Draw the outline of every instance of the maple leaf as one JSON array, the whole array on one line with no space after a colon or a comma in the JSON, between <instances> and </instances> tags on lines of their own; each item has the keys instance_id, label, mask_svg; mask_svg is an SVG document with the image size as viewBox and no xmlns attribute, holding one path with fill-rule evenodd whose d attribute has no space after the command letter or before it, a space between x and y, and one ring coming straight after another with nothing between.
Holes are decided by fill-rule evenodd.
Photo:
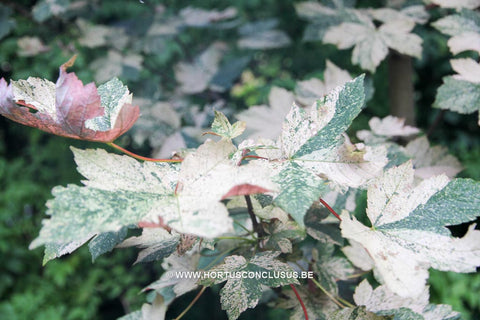
<instances>
[{"instance_id":1,"label":"maple leaf","mask_svg":"<svg viewBox=\"0 0 480 320\"><path fill-rule=\"evenodd\" d=\"M139 108L130 104L132 98L127 89L118 79L114 79L97 88L91 83L84 86L74 73L67 73L66 69L73 64L75 56L60 67L60 74L56 84L47 80L31 77L26 80L12 81L9 86L4 79L0 79L0 114L16 122L58 135L78 139L101 142L111 142L131 128L139 115ZM17 103L23 105L18 107Z\"/></svg>"},{"instance_id":2,"label":"maple leaf","mask_svg":"<svg viewBox=\"0 0 480 320\"><path fill-rule=\"evenodd\" d=\"M274 259L281 253L279 252L266 251L256 255L248 261L242 256L233 255L225 258L225 263L209 270L209 272L216 274L217 278L205 278L200 280L198 284L209 286L227 281L227 282L220 292L222 309L226 311L230 320L234 320L238 318L240 314L248 308L254 308L258 303L263 291L261 286L276 287L293 283L298 284L298 280L294 277L289 277L286 275L292 275L295 271L287 264ZM249 272L256 273L261 273L266 275L258 278L248 275ZM241 274L242 272L246 272L246 276L236 276L237 273ZM275 276L275 274L281 275L283 273L286 277Z\"/></svg>"},{"instance_id":3,"label":"maple leaf","mask_svg":"<svg viewBox=\"0 0 480 320\"><path fill-rule=\"evenodd\" d=\"M138 257L134 264L141 262L148 262L158 260L160 260L174 252L178 245L180 236L177 234L171 234L167 231L161 228L144 228L141 236L128 238L118 245L117 248L122 248L136 246L143 249L143 250L139 252Z\"/></svg>"},{"instance_id":4,"label":"maple leaf","mask_svg":"<svg viewBox=\"0 0 480 320\"><path fill-rule=\"evenodd\" d=\"M47 203L49 219L45 221L39 236L30 246L34 247L44 244L64 245L70 243L78 247L94 235L106 232L117 231L124 227L141 222L157 222L161 218L164 224L179 232L211 238L233 230L232 221L225 206L221 201L228 195L250 194L262 191L276 191L276 186L271 180L270 171L263 160L250 161L247 165L239 166L228 157L236 151L230 140L215 142L209 140L192 153L186 156L181 165L163 163L139 162L132 158L108 153L101 149L84 151L72 148L79 172L89 180L83 181L84 187L73 185L53 188L55 198ZM253 186L239 189L234 188L242 185Z\"/></svg>"},{"instance_id":5,"label":"maple leaf","mask_svg":"<svg viewBox=\"0 0 480 320\"><path fill-rule=\"evenodd\" d=\"M276 157L269 160L278 160L279 172L273 179L280 187L280 192L274 200L277 205L293 216L297 223L303 226L303 217L310 206L327 190L326 185L328 179L342 188L351 187L359 187L378 174L386 163L386 150L382 147L375 147L365 146L361 144L354 145L341 136L360 111L364 102L363 75L336 88L322 99L318 100L310 109L303 109L294 104L291 110L285 119L281 135L275 146L278 150ZM271 156L260 149L256 152L261 156Z\"/></svg>"},{"instance_id":6,"label":"maple leaf","mask_svg":"<svg viewBox=\"0 0 480 320\"><path fill-rule=\"evenodd\" d=\"M458 14L447 16L436 21L432 25L441 32L450 36L450 38L447 43L452 53L457 54L464 51L471 50L476 51L480 53L480 14L474 11L464 9ZM475 1L480 4L479 0L472 0Z\"/></svg>"},{"instance_id":7,"label":"maple leaf","mask_svg":"<svg viewBox=\"0 0 480 320\"><path fill-rule=\"evenodd\" d=\"M212 127L212 131L206 133L213 134L222 137L222 139L232 139L242 134L246 127L246 123L242 121L237 122L232 125L228 120L226 116L222 113L214 110L215 117L211 127Z\"/></svg>"},{"instance_id":8,"label":"maple leaf","mask_svg":"<svg viewBox=\"0 0 480 320\"><path fill-rule=\"evenodd\" d=\"M400 319L439 320L443 319L448 320L460 319L460 313L452 311L451 306L445 305L435 305L429 304L429 297L428 288L427 286L420 296L415 298L406 298L396 295L385 286L379 286L374 291L366 279L359 284L355 290L354 299L355 303L359 306L365 306L368 311L376 313L378 315L390 316L394 315Z\"/></svg>"},{"instance_id":9,"label":"maple leaf","mask_svg":"<svg viewBox=\"0 0 480 320\"><path fill-rule=\"evenodd\" d=\"M468 114L480 110L480 64L469 57L465 59L455 59L450 61L453 68L459 74L452 76L444 77L442 86L438 89L434 105L434 107L455 111L464 114ZM478 124L480 125L480 114Z\"/></svg>"},{"instance_id":10,"label":"maple leaf","mask_svg":"<svg viewBox=\"0 0 480 320\"><path fill-rule=\"evenodd\" d=\"M424 179L432 177L436 175L445 174L448 178L453 178L463 169L457 158L449 154L447 148L440 146L435 146L431 147L427 137L423 136L409 142L405 148L405 151L407 155L412 157L412 162L415 169L415 176Z\"/></svg>"},{"instance_id":11,"label":"maple leaf","mask_svg":"<svg viewBox=\"0 0 480 320\"><path fill-rule=\"evenodd\" d=\"M372 226L371 228L364 225L346 213L342 213L341 227L343 236L359 243L365 248L373 261L377 277L384 284L394 293L404 297L418 297L424 291L429 267L444 271L467 272L474 272L480 263L480 231L473 230L474 224L463 238L452 238L446 226L474 220L480 211L480 184L469 179L458 179L451 181L443 175L424 180L415 187L414 182L414 172L411 161L400 166L389 169L368 188L368 203L367 214Z\"/></svg>"},{"instance_id":12,"label":"maple leaf","mask_svg":"<svg viewBox=\"0 0 480 320\"><path fill-rule=\"evenodd\" d=\"M337 26L330 27L325 34L323 38L324 42L336 45L340 49L347 49L354 46L352 57L352 62L359 65L364 69L374 72L377 67L384 59L388 53L388 48L392 48L403 54L420 58L422 50L422 39L417 35L410 33L415 26L415 22L409 19L400 19L388 21L377 28L369 16L356 11L357 21L344 22Z\"/></svg>"}]
</instances>

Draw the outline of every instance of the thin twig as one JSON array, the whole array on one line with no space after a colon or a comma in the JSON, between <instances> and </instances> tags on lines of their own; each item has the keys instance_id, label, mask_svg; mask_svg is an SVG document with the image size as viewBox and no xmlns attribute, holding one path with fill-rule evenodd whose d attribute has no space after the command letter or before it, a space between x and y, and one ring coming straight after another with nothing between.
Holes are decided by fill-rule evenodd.
<instances>
[{"instance_id":1,"label":"thin twig","mask_svg":"<svg viewBox=\"0 0 480 320\"><path fill-rule=\"evenodd\" d=\"M298 292L292 283L290 286L294 292L298 300L299 301L304 313L305 319L305 320L309 320L307 310L302 299L301 298Z\"/></svg>"},{"instance_id":2,"label":"thin twig","mask_svg":"<svg viewBox=\"0 0 480 320\"><path fill-rule=\"evenodd\" d=\"M109 142L108 145L132 157L138 160L153 162L163 162L178 163L184 161L181 159L159 159L144 157L136 154L123 148L112 142Z\"/></svg>"},{"instance_id":3,"label":"thin twig","mask_svg":"<svg viewBox=\"0 0 480 320\"><path fill-rule=\"evenodd\" d=\"M191 302L183 312L176 318L173 320L178 320L182 318L196 302L200 297L203 293L207 287L205 286L202 287L202 288Z\"/></svg>"}]
</instances>

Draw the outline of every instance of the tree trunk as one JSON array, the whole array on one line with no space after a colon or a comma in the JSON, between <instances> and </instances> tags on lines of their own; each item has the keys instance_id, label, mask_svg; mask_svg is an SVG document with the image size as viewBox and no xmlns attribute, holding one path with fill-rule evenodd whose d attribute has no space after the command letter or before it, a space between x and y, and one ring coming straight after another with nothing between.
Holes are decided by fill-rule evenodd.
<instances>
[{"instance_id":1,"label":"tree trunk","mask_svg":"<svg viewBox=\"0 0 480 320\"><path fill-rule=\"evenodd\" d=\"M413 76L413 65L411 57L391 51L388 58L389 76L389 90L390 114L397 117L406 119L405 123L409 125L415 125L414 93Z\"/></svg>"}]
</instances>

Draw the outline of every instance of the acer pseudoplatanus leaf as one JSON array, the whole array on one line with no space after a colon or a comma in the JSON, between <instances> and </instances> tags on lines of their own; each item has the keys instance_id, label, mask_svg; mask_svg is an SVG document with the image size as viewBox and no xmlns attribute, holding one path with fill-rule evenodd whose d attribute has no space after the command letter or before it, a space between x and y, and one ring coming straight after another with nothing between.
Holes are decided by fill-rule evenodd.
<instances>
[{"instance_id":1,"label":"acer pseudoplatanus leaf","mask_svg":"<svg viewBox=\"0 0 480 320\"><path fill-rule=\"evenodd\" d=\"M60 73L56 83L40 78L30 77L26 80L11 81L9 86L4 78L0 79L0 114L16 122L58 135L78 139L102 142L111 142L131 128L139 116L139 107L131 105L132 97L127 88L119 80L115 78L97 88L93 83L84 85L74 73L67 73L66 69L74 64L75 56L60 67Z\"/></svg>"}]
</instances>

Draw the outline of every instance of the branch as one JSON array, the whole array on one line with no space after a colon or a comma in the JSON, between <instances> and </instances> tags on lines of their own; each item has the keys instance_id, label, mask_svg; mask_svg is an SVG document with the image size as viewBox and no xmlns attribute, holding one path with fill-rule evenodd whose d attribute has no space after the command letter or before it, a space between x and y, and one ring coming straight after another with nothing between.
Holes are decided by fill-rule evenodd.
<instances>
[{"instance_id":1,"label":"branch","mask_svg":"<svg viewBox=\"0 0 480 320\"><path fill-rule=\"evenodd\" d=\"M252 222L253 227L255 232L257 233L259 240L265 236L265 231L264 231L262 226L257 222L256 217L254 213L253 207L250 196L249 195L245 195L246 205L247 203L247 209Z\"/></svg>"}]
</instances>

